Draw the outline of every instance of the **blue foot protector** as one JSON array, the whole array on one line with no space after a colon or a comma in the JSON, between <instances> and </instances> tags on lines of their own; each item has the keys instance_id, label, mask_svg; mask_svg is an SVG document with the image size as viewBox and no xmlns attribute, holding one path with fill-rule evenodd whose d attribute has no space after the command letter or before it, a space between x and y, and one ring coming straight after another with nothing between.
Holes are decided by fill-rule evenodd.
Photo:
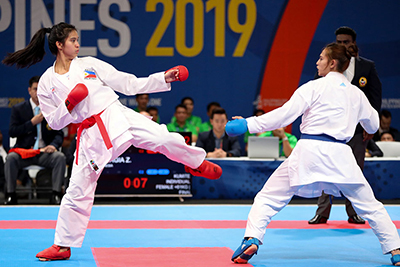
<instances>
[{"instance_id":1,"label":"blue foot protector","mask_svg":"<svg viewBox=\"0 0 400 267\"><path fill-rule=\"evenodd\" d=\"M391 259L393 265L394 265L400 262L400 254L395 254L397 255L393 255Z\"/></svg>"},{"instance_id":2,"label":"blue foot protector","mask_svg":"<svg viewBox=\"0 0 400 267\"><path fill-rule=\"evenodd\" d=\"M225 127L225 130L229 137L241 135L247 132L248 129L247 122L245 119L236 119L232 121L230 121L228 122Z\"/></svg>"},{"instance_id":3,"label":"blue foot protector","mask_svg":"<svg viewBox=\"0 0 400 267\"><path fill-rule=\"evenodd\" d=\"M247 238L243 239L241 244L238 248L234 253L231 260L233 261L237 258L239 257L242 259L247 261L250 260L253 255L258 253L257 252L259 247L259 240L255 238L251 239L245 239ZM257 246L257 249L253 254L249 255L244 253L252 244L253 246L253 244Z\"/></svg>"}]
</instances>

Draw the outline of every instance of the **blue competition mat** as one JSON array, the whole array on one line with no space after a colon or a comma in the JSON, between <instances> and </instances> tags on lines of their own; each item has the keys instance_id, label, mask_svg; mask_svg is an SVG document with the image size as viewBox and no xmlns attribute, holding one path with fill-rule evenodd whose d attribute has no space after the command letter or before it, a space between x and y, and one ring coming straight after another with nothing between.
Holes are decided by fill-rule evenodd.
<instances>
[{"instance_id":1,"label":"blue competition mat","mask_svg":"<svg viewBox=\"0 0 400 267\"><path fill-rule=\"evenodd\" d=\"M54 229L5 229L1 226L0 233L0 266L41 266L50 264L54 266L121 266L95 260L93 248L107 248L111 250L117 248L186 248L225 247L234 251L240 243L244 233L244 228L215 229L211 228L181 229L88 229L82 248L72 248L71 260L54 262L39 262L35 257L36 253L52 245L54 237ZM248 266L353 266L390 266L390 256L382 254L379 243L371 229L284 229L274 228L267 229L264 244L260 248L258 254L251 259ZM93 206L91 221L151 221L156 220L187 221L218 220L237 221L246 220L251 205L162 205L158 206L148 205L143 206ZM53 221L57 219L58 207L48 207L18 206L18 207L0 207L0 224L9 221L25 221L28 225L30 220ZM314 216L316 205L289 205L280 212L273 220L284 221L306 221ZM343 205L333 205L330 220L346 220L347 216ZM400 206L388 205L387 209L393 221L400 221ZM235 266L225 254L219 261L231 266ZM125 262L124 266L136 266L133 257ZM215 265L211 262L207 262L202 265L195 266L222 266L221 264ZM167 266L160 260L158 264L149 264L149 266Z\"/></svg>"}]
</instances>

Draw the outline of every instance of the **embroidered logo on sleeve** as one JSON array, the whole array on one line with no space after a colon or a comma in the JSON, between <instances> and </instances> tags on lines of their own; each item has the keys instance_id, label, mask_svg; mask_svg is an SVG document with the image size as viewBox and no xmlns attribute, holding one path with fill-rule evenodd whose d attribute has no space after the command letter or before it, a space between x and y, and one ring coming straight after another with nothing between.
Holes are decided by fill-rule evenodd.
<instances>
[{"instance_id":1,"label":"embroidered logo on sleeve","mask_svg":"<svg viewBox=\"0 0 400 267\"><path fill-rule=\"evenodd\" d=\"M97 79L97 76L94 70L92 69L85 69L84 72L84 79L87 80L93 80Z\"/></svg>"},{"instance_id":2,"label":"embroidered logo on sleeve","mask_svg":"<svg viewBox=\"0 0 400 267\"><path fill-rule=\"evenodd\" d=\"M93 161L95 160L90 160L90 162L91 166L94 171L97 171L99 168L95 162Z\"/></svg>"}]
</instances>

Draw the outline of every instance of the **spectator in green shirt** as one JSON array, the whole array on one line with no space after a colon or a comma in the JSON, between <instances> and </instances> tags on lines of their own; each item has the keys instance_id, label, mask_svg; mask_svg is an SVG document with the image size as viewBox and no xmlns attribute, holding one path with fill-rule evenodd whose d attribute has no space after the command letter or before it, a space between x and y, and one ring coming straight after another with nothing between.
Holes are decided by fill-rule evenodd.
<instances>
[{"instance_id":1,"label":"spectator in green shirt","mask_svg":"<svg viewBox=\"0 0 400 267\"><path fill-rule=\"evenodd\" d=\"M186 121L190 124L196 127L197 132L199 132L200 127L202 123L202 122L201 118L192 114L194 107L194 100L190 97L185 97L181 100L181 104L185 105L187 109L188 117ZM174 123L176 120L175 116L171 118L171 123Z\"/></svg>"},{"instance_id":2,"label":"spectator in green shirt","mask_svg":"<svg viewBox=\"0 0 400 267\"><path fill-rule=\"evenodd\" d=\"M198 137L198 134L195 126L192 125L187 122L187 117L188 117L187 113L187 109L185 105L181 104L180 104L176 106L174 116L176 120L175 121L168 124L167 125L167 129L171 132L191 132L192 134L192 142L196 142Z\"/></svg>"},{"instance_id":3,"label":"spectator in green shirt","mask_svg":"<svg viewBox=\"0 0 400 267\"><path fill-rule=\"evenodd\" d=\"M147 110L147 106L149 102L149 94L137 94L136 97L137 106L134 110L138 112L145 111Z\"/></svg>"},{"instance_id":4,"label":"spectator in green shirt","mask_svg":"<svg viewBox=\"0 0 400 267\"><path fill-rule=\"evenodd\" d=\"M279 137L279 141L280 155L282 157L288 157L297 143L297 139L295 136L285 132L284 128L280 128L275 130L262 133L259 137L264 137L275 136Z\"/></svg>"},{"instance_id":5,"label":"spectator in green shirt","mask_svg":"<svg viewBox=\"0 0 400 267\"><path fill-rule=\"evenodd\" d=\"M213 128L210 121L211 121L211 115L213 110L218 107L221 107L219 103L217 102L212 102L207 105L207 114L210 119L209 120L209 121L202 123L199 128L199 132L204 132L209 131Z\"/></svg>"},{"instance_id":6,"label":"spectator in green shirt","mask_svg":"<svg viewBox=\"0 0 400 267\"><path fill-rule=\"evenodd\" d=\"M158 123L160 123L160 117L159 119L158 109L155 107L149 107L148 106L147 111L150 115L152 118L152 120Z\"/></svg>"}]
</instances>

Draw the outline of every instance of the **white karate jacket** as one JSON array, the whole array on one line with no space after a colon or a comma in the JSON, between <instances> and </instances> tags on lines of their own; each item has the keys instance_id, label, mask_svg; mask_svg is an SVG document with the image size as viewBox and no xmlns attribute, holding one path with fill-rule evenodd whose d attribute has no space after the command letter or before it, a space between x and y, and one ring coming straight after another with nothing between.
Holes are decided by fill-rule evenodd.
<instances>
[{"instance_id":1,"label":"white karate jacket","mask_svg":"<svg viewBox=\"0 0 400 267\"><path fill-rule=\"evenodd\" d=\"M363 92L347 80L343 74L336 72L330 72L324 77L307 83L298 88L290 99L283 106L261 116L247 118L248 126L250 133L268 131L286 126L291 123L301 115L303 116L300 128L302 133L315 135L326 134L340 140L349 141L354 134L356 126L359 122L368 133L373 134L379 129L379 115L372 107ZM345 144L305 139L301 139L288 158L289 163L288 174L290 178L290 185L302 187L296 195L307 197L315 197L319 195L324 188L326 193L340 196L339 191L332 184L336 183L347 184L362 184L366 182L356 162L350 147Z\"/></svg>"},{"instance_id":2,"label":"white karate jacket","mask_svg":"<svg viewBox=\"0 0 400 267\"><path fill-rule=\"evenodd\" d=\"M117 138L122 138L128 141L132 136L128 134L129 124L125 117L119 112L120 105L115 105L118 100L118 96L115 91L128 95L134 95L142 93L152 93L172 90L170 83L166 83L163 72L153 74L145 78L137 78L135 75L122 72L117 70L111 65L98 59L92 57L76 58L72 62L68 73L61 75L54 72L54 65L48 68L45 73L41 76L38 86L38 96L41 110L50 127L56 130L61 129L71 123L80 123L87 118L104 111L101 115L102 119L112 143ZM107 150L97 125L82 131L79 149L83 149L86 155L88 155L88 161L92 161L92 166L97 165L96 171L101 171L106 164L111 160L112 155L112 151ZM89 93L87 97L81 102L69 113L64 103L69 93L78 83L82 83L87 86Z\"/></svg>"}]
</instances>

